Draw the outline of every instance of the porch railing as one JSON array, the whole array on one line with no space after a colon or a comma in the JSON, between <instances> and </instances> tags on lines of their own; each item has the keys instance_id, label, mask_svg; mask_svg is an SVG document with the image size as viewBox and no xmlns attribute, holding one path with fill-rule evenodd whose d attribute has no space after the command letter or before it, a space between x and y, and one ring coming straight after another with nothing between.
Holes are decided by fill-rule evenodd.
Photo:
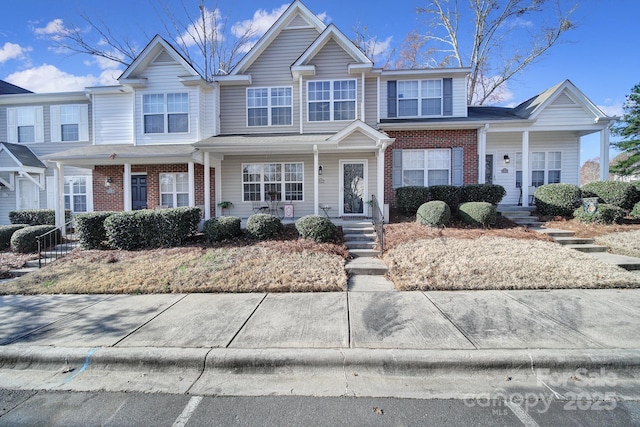
<instances>
[{"instance_id":1,"label":"porch railing","mask_svg":"<svg viewBox=\"0 0 640 427\"><path fill-rule=\"evenodd\" d=\"M379 242L380 250L380 254L384 254L384 216L377 199L375 195L372 195L372 220L377 237Z\"/></svg>"},{"instance_id":2,"label":"porch railing","mask_svg":"<svg viewBox=\"0 0 640 427\"><path fill-rule=\"evenodd\" d=\"M38 267L40 268L69 253L77 246L72 224L74 220L72 220L57 228L37 237L38 249ZM62 230L67 232L63 235Z\"/></svg>"}]
</instances>

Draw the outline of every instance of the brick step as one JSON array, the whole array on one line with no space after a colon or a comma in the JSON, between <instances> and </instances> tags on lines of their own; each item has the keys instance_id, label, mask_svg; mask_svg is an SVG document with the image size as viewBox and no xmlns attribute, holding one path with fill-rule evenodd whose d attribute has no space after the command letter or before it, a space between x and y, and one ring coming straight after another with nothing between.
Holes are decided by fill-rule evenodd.
<instances>
[{"instance_id":1,"label":"brick step","mask_svg":"<svg viewBox=\"0 0 640 427\"><path fill-rule=\"evenodd\" d=\"M609 247L605 246L592 244L568 244L570 245L565 245L565 247L583 252L587 252L591 253L596 252L607 252Z\"/></svg>"},{"instance_id":2,"label":"brick step","mask_svg":"<svg viewBox=\"0 0 640 427\"><path fill-rule=\"evenodd\" d=\"M592 244L594 243L594 239L587 238L569 237L554 237L554 240L558 243L562 244L563 245L575 245L588 244Z\"/></svg>"}]
</instances>

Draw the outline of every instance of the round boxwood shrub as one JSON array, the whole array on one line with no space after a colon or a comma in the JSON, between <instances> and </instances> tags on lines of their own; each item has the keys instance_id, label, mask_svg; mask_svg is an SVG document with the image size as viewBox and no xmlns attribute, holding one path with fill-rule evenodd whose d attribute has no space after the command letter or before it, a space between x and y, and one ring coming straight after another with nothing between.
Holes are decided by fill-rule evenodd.
<instances>
[{"instance_id":1,"label":"round boxwood shrub","mask_svg":"<svg viewBox=\"0 0 640 427\"><path fill-rule=\"evenodd\" d=\"M239 217L231 216L223 216L218 218L212 218L206 221L203 226L203 233L207 241L212 242L217 242L233 238L241 235L241 220Z\"/></svg>"},{"instance_id":2,"label":"round boxwood shrub","mask_svg":"<svg viewBox=\"0 0 640 427\"><path fill-rule=\"evenodd\" d=\"M617 206L627 211L632 209L634 205L638 200L638 193L636 187L631 183L619 181L596 181L584 185L582 189L584 196L582 197L592 197L596 196L605 204Z\"/></svg>"},{"instance_id":3,"label":"round boxwood shrub","mask_svg":"<svg viewBox=\"0 0 640 427\"><path fill-rule=\"evenodd\" d=\"M295 223L295 227L302 238L315 241L320 243L333 242L336 238L337 231L336 227L329 218L316 215L308 215L298 219Z\"/></svg>"},{"instance_id":4,"label":"round boxwood shrub","mask_svg":"<svg viewBox=\"0 0 640 427\"><path fill-rule=\"evenodd\" d=\"M451 217L451 211L448 205L442 201L430 201L420 206L416 215L416 221L420 224L432 227L441 227L449 224Z\"/></svg>"},{"instance_id":5,"label":"round boxwood shrub","mask_svg":"<svg viewBox=\"0 0 640 427\"><path fill-rule=\"evenodd\" d=\"M630 216L637 219L640 219L640 202L639 202L637 203L636 203L630 213Z\"/></svg>"},{"instance_id":6,"label":"round boxwood shrub","mask_svg":"<svg viewBox=\"0 0 640 427\"><path fill-rule=\"evenodd\" d=\"M266 240L271 238L282 232L283 228L280 219L273 215L260 213L249 216L247 222L246 229L250 237L261 240Z\"/></svg>"},{"instance_id":7,"label":"round boxwood shrub","mask_svg":"<svg viewBox=\"0 0 640 427\"><path fill-rule=\"evenodd\" d=\"M493 204L486 202L467 202L458 206L458 216L467 224L486 227L495 224L497 217L496 208Z\"/></svg>"},{"instance_id":8,"label":"round boxwood shrub","mask_svg":"<svg viewBox=\"0 0 640 427\"><path fill-rule=\"evenodd\" d=\"M506 194L506 190L503 186L495 184L466 184L461 187L460 203L471 202L487 202L496 205L500 203Z\"/></svg>"},{"instance_id":9,"label":"round boxwood shrub","mask_svg":"<svg viewBox=\"0 0 640 427\"><path fill-rule=\"evenodd\" d=\"M408 186L404 187L396 188L396 204L400 211L405 215L410 216L415 215L419 207L424 203L430 200L429 197L429 188L422 186Z\"/></svg>"},{"instance_id":10,"label":"round boxwood shrub","mask_svg":"<svg viewBox=\"0 0 640 427\"><path fill-rule=\"evenodd\" d=\"M573 216L577 219L582 222L588 223L607 224L621 223L625 215L625 211L621 208L613 205L603 204L599 204L596 213L586 213L584 209L581 207L575 210Z\"/></svg>"},{"instance_id":11,"label":"round boxwood shrub","mask_svg":"<svg viewBox=\"0 0 640 427\"><path fill-rule=\"evenodd\" d=\"M428 201L432 201L436 200L445 202L451 209L451 207L455 208L460 202L461 191L461 187L450 185L437 185L428 187L429 191L429 197Z\"/></svg>"},{"instance_id":12,"label":"round boxwood shrub","mask_svg":"<svg viewBox=\"0 0 640 427\"><path fill-rule=\"evenodd\" d=\"M544 185L537 188L534 194L535 203L537 212L542 215L549 215L556 216L571 217L575 209L582 205L582 193L578 186L570 184L557 183Z\"/></svg>"},{"instance_id":13,"label":"round boxwood shrub","mask_svg":"<svg viewBox=\"0 0 640 427\"><path fill-rule=\"evenodd\" d=\"M22 228L14 232L11 238L11 250L15 252L26 253L36 252L38 249L37 237L56 229L55 225L38 225L36 226L30 226ZM47 242L51 241L56 242L61 241L61 234L58 229L51 238L46 238Z\"/></svg>"},{"instance_id":14,"label":"round boxwood shrub","mask_svg":"<svg viewBox=\"0 0 640 427\"><path fill-rule=\"evenodd\" d=\"M98 249L106 246L107 236L104 224L105 220L117 212L106 211L108 212L96 212L79 214L74 217L74 224L80 247L84 249Z\"/></svg>"},{"instance_id":15,"label":"round boxwood shrub","mask_svg":"<svg viewBox=\"0 0 640 427\"><path fill-rule=\"evenodd\" d=\"M18 230L30 226L27 224L12 224L10 225L0 226L0 250L3 250L9 248L11 243L11 238L14 233Z\"/></svg>"}]
</instances>

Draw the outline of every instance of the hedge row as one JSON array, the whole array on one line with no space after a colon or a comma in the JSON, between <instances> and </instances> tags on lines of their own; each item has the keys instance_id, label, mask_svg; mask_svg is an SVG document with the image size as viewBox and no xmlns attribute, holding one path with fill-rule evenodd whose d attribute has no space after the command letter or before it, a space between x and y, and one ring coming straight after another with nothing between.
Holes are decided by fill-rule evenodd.
<instances>
[{"instance_id":1,"label":"hedge row","mask_svg":"<svg viewBox=\"0 0 640 427\"><path fill-rule=\"evenodd\" d=\"M469 184L461 186L443 185L426 187L416 186L401 187L396 189L396 203L401 212L406 215L415 215L419 207L425 203L431 201L443 201L451 208L456 207L460 204L468 202L485 202L495 205L499 204L506 194L504 187L493 184Z\"/></svg>"},{"instance_id":2,"label":"hedge row","mask_svg":"<svg viewBox=\"0 0 640 427\"><path fill-rule=\"evenodd\" d=\"M634 185L628 182L614 181L599 181L586 184L582 187L583 197L598 197L600 202L618 207L627 211L631 210L640 199L640 194Z\"/></svg>"},{"instance_id":3,"label":"hedge row","mask_svg":"<svg viewBox=\"0 0 640 427\"><path fill-rule=\"evenodd\" d=\"M107 240L107 235L104 223L107 218L117 213L115 212L106 211L104 212L98 212L79 214L74 217L74 224L80 246L84 249L96 249L108 247Z\"/></svg>"},{"instance_id":4,"label":"hedge row","mask_svg":"<svg viewBox=\"0 0 640 427\"><path fill-rule=\"evenodd\" d=\"M55 225L37 225L35 226L29 226L16 230L12 235L10 243L12 252L27 253L36 252L38 249L37 237L56 229ZM60 230L56 230L56 236L50 240L57 241L61 241L61 235Z\"/></svg>"},{"instance_id":5,"label":"hedge row","mask_svg":"<svg viewBox=\"0 0 640 427\"><path fill-rule=\"evenodd\" d=\"M11 244L11 239L13 235L16 231L29 226L26 224L13 224L11 225L0 226L0 250L3 250L9 248Z\"/></svg>"},{"instance_id":6,"label":"hedge row","mask_svg":"<svg viewBox=\"0 0 640 427\"><path fill-rule=\"evenodd\" d=\"M231 216L223 216L218 218L212 218L206 221L203 226L203 233L207 242L217 242L234 238L242 234L241 225L241 220L239 217Z\"/></svg>"},{"instance_id":7,"label":"hedge row","mask_svg":"<svg viewBox=\"0 0 640 427\"><path fill-rule=\"evenodd\" d=\"M12 224L27 224L32 226L35 225L55 225L55 210L51 209L36 209L34 210L18 210L9 212L9 219ZM71 220L71 210L65 210L65 223Z\"/></svg>"},{"instance_id":8,"label":"hedge row","mask_svg":"<svg viewBox=\"0 0 640 427\"><path fill-rule=\"evenodd\" d=\"M625 216L625 211L621 208L617 206L606 204L599 204L597 211L593 213L586 213L583 207L580 207L575 210L573 214L574 218L586 223L607 224L620 224Z\"/></svg>"}]
</instances>

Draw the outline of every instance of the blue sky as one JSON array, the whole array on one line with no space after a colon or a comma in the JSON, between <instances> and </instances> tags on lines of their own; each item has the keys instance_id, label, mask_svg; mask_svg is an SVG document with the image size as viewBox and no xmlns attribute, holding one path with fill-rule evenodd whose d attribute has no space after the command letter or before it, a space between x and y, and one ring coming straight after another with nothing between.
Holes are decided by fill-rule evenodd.
<instances>
[{"instance_id":1,"label":"blue sky","mask_svg":"<svg viewBox=\"0 0 640 427\"><path fill-rule=\"evenodd\" d=\"M4 7L0 19L0 78L37 92L80 90L84 87L113 83L123 69L116 64L81 55L70 55L55 48L51 38L56 33L72 26L85 27L81 14L103 21L115 33L128 35L133 43L143 47L154 34L164 32L158 15L167 4L178 18L183 15L182 2L196 14L199 0L170 1L166 0L111 0L107 2L92 0L23 0ZM625 96L635 84L640 83L640 51L634 34L637 18L640 14L640 3L636 0L613 0L607 3L597 0L577 0L580 4L573 16L579 27L565 35L565 42L556 46L541 60L509 83L503 105L517 104L565 79L569 79L609 115L621 115ZM376 35L381 47L398 48L411 29L426 30L425 22L415 12L416 7L426 5L426 0L395 0L385 7L373 7L371 0L352 0L347 3L336 0L304 0L305 4L327 22L333 22L351 38L355 26L366 26L370 35ZM230 23L249 21L257 29L266 29L289 3L281 0L240 1L220 0L216 3ZM598 156L599 135L593 135L582 140L582 161ZM574 0L561 0L568 9L574 4ZM215 2L207 0L204 4L212 8ZM89 38L96 36L87 32Z\"/></svg>"}]
</instances>

